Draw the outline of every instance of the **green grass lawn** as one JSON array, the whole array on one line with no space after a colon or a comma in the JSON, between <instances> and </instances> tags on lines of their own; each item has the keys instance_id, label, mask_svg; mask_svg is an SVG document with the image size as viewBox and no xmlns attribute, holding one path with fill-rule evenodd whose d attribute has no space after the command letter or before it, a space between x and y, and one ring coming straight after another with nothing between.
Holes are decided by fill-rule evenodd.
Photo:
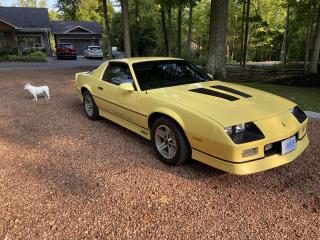
<instances>
[{"instance_id":1,"label":"green grass lawn","mask_svg":"<svg viewBox=\"0 0 320 240\"><path fill-rule=\"evenodd\" d=\"M316 112L320 112L320 88L310 88L298 87L278 85L253 82L255 83L238 83L237 81L237 84L243 85L265 91L281 96L294 102L301 106L304 110L312 111Z\"/></svg>"}]
</instances>

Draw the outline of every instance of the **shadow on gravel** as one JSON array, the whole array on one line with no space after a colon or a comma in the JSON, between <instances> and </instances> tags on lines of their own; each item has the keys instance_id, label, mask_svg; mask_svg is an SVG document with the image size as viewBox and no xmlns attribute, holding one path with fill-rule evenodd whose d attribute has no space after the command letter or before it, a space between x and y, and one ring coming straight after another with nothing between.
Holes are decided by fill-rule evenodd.
<instances>
[{"instance_id":1,"label":"shadow on gravel","mask_svg":"<svg viewBox=\"0 0 320 240\"><path fill-rule=\"evenodd\" d=\"M73 195L83 199L84 198L92 198L97 190L97 186L90 178L90 176L86 176L81 173L79 173L70 167L66 168L52 165L36 165L32 163L28 163L21 166L21 171L25 174L30 175L38 179L44 187L48 189L49 191L61 193L63 195Z\"/></svg>"}]
</instances>

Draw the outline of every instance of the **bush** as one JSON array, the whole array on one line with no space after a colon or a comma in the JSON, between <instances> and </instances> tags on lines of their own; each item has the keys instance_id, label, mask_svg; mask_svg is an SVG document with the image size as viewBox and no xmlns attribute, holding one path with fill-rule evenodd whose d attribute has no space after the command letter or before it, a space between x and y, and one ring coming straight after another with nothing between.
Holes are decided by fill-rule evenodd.
<instances>
[{"instance_id":1,"label":"bush","mask_svg":"<svg viewBox=\"0 0 320 240\"><path fill-rule=\"evenodd\" d=\"M0 56L3 57L9 55L17 55L18 53L18 48L1 48L0 51Z\"/></svg>"},{"instance_id":2,"label":"bush","mask_svg":"<svg viewBox=\"0 0 320 240\"><path fill-rule=\"evenodd\" d=\"M33 58L46 58L47 56L47 54L41 51L34 51L36 52L32 52L29 56Z\"/></svg>"},{"instance_id":3,"label":"bush","mask_svg":"<svg viewBox=\"0 0 320 240\"><path fill-rule=\"evenodd\" d=\"M0 62L3 61L12 61L29 62L46 62L47 60L47 54L43 52L39 51L37 51L27 55L23 56L17 55L12 55L14 54L2 56L0 58Z\"/></svg>"}]
</instances>

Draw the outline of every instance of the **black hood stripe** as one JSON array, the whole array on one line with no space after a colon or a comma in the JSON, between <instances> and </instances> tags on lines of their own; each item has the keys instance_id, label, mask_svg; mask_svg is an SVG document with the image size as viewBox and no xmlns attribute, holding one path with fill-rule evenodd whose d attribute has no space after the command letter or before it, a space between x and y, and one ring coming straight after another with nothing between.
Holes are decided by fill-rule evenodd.
<instances>
[{"instance_id":1,"label":"black hood stripe","mask_svg":"<svg viewBox=\"0 0 320 240\"><path fill-rule=\"evenodd\" d=\"M234 94L247 98L253 97L251 95L247 94L232 88L226 86L218 85L214 85L216 86L211 86L211 88L213 88L221 90Z\"/></svg>"},{"instance_id":2,"label":"black hood stripe","mask_svg":"<svg viewBox=\"0 0 320 240\"><path fill-rule=\"evenodd\" d=\"M240 99L239 98L229 95L216 91L204 88L195 88L197 89L188 90L190 91L198 93L212 96L217 97L231 101L235 101Z\"/></svg>"}]
</instances>

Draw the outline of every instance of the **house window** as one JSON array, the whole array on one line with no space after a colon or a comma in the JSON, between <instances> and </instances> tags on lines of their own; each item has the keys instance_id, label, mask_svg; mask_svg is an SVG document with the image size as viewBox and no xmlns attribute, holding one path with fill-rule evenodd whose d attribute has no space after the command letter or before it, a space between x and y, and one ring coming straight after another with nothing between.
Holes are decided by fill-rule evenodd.
<instances>
[{"instance_id":1,"label":"house window","mask_svg":"<svg viewBox=\"0 0 320 240\"><path fill-rule=\"evenodd\" d=\"M18 36L18 39L19 45L23 50L23 48L38 49L42 49L43 47L43 45L42 36L40 35L36 36Z\"/></svg>"},{"instance_id":2,"label":"house window","mask_svg":"<svg viewBox=\"0 0 320 240\"><path fill-rule=\"evenodd\" d=\"M0 32L0 49L5 48L6 45L4 33L2 32Z\"/></svg>"}]
</instances>

